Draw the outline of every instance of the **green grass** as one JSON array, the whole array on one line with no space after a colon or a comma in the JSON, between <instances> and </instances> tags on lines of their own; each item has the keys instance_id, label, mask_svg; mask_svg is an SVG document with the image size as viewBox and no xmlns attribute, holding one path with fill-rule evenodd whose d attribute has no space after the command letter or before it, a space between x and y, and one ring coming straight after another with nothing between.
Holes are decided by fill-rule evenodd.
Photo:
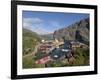
<instances>
[{"instance_id":1,"label":"green grass","mask_svg":"<svg viewBox=\"0 0 100 80\"><path fill-rule=\"evenodd\" d=\"M31 54L30 56L23 57L23 68L27 69L30 68L44 68L46 66L43 64L35 64L35 60L36 62L35 57L34 55L34 58Z\"/></svg>"},{"instance_id":2,"label":"green grass","mask_svg":"<svg viewBox=\"0 0 100 80\"><path fill-rule=\"evenodd\" d=\"M75 57L75 61L73 65L76 66L80 66L89 65L89 49L85 49L77 48L75 53L76 53Z\"/></svg>"},{"instance_id":3,"label":"green grass","mask_svg":"<svg viewBox=\"0 0 100 80\"><path fill-rule=\"evenodd\" d=\"M31 53L33 51L34 51L35 46L41 41L41 39L39 35L34 32L33 32L30 30L23 28L23 35L22 33L23 37L23 55L25 55Z\"/></svg>"},{"instance_id":4,"label":"green grass","mask_svg":"<svg viewBox=\"0 0 100 80\"><path fill-rule=\"evenodd\" d=\"M23 68L32 68L33 66L33 62L34 62L32 58L32 55L25 57L23 57Z\"/></svg>"}]
</instances>

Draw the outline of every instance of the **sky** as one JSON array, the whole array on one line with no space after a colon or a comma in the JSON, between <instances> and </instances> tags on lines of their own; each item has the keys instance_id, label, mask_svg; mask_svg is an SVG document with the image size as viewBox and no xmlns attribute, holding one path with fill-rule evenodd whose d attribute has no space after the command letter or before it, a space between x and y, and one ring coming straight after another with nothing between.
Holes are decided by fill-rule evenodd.
<instances>
[{"instance_id":1,"label":"sky","mask_svg":"<svg viewBox=\"0 0 100 80\"><path fill-rule=\"evenodd\" d=\"M89 14L77 13L69 13L55 12L46 12L32 11L23 11L22 15L23 21L23 27L31 30L37 33L42 35L43 34L47 34L52 33L56 30L67 27L68 26L76 22L89 17Z\"/></svg>"}]
</instances>

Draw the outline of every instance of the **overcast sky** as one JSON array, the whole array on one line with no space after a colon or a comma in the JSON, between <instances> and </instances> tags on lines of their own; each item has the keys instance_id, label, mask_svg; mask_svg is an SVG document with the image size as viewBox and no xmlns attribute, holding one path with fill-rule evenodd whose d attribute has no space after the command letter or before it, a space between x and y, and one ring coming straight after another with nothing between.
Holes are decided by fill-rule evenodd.
<instances>
[{"instance_id":1,"label":"overcast sky","mask_svg":"<svg viewBox=\"0 0 100 80\"><path fill-rule=\"evenodd\" d=\"M23 11L22 15L23 17L23 27L31 30L39 34L45 34L52 33L56 30L61 28L66 27L76 22L81 20L82 19L90 17L89 16L89 14L84 14L80 13L82 14L78 13L68 13L54 12L43 12L29 11Z\"/></svg>"}]
</instances>

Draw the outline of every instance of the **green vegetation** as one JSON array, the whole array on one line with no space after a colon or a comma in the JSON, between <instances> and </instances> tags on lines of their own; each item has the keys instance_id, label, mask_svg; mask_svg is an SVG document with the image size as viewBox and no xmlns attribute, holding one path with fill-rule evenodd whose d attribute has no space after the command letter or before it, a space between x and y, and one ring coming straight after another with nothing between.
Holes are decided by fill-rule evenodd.
<instances>
[{"instance_id":1,"label":"green vegetation","mask_svg":"<svg viewBox=\"0 0 100 80\"><path fill-rule=\"evenodd\" d=\"M39 43L37 42L40 42L41 38L40 40L39 34L38 36L36 33L24 28L23 29L23 55L31 53L33 51L34 51L35 46Z\"/></svg>"},{"instance_id":2,"label":"green vegetation","mask_svg":"<svg viewBox=\"0 0 100 80\"><path fill-rule=\"evenodd\" d=\"M47 63L47 67L60 67L73 66L84 66L89 65L89 49L87 48L88 49L78 48L75 50L75 54L74 57L75 61L71 62L73 63L68 62L68 59L60 60L52 61Z\"/></svg>"},{"instance_id":3,"label":"green vegetation","mask_svg":"<svg viewBox=\"0 0 100 80\"><path fill-rule=\"evenodd\" d=\"M73 65L78 66L83 66L81 65L85 66L83 65L89 65L89 49L87 49L77 48L75 52L75 61Z\"/></svg>"},{"instance_id":4,"label":"green vegetation","mask_svg":"<svg viewBox=\"0 0 100 80\"><path fill-rule=\"evenodd\" d=\"M32 56L33 55L29 55L31 56L23 57L23 68L32 68L33 66L34 59L33 61Z\"/></svg>"},{"instance_id":5,"label":"green vegetation","mask_svg":"<svg viewBox=\"0 0 100 80\"><path fill-rule=\"evenodd\" d=\"M27 69L30 68L42 68L46 66L43 64L35 64L36 58L36 56L32 57L34 56L30 55L29 56L23 57L23 68Z\"/></svg>"},{"instance_id":6,"label":"green vegetation","mask_svg":"<svg viewBox=\"0 0 100 80\"><path fill-rule=\"evenodd\" d=\"M47 63L47 67L61 67L62 66L62 62L59 60L55 60L57 61L51 61Z\"/></svg>"}]
</instances>

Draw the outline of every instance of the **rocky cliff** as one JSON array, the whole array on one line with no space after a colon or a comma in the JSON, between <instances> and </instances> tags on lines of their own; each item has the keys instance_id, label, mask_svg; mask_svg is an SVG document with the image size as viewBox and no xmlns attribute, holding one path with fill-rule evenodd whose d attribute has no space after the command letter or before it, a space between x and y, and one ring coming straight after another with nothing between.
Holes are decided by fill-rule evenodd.
<instances>
[{"instance_id":1,"label":"rocky cliff","mask_svg":"<svg viewBox=\"0 0 100 80\"><path fill-rule=\"evenodd\" d=\"M89 29L90 25L89 22L89 18L87 18L82 20L81 20L68 26L66 26L66 27L55 31L53 35L53 37L58 39L59 40L63 39L61 38L64 37L65 37L66 40L77 40L77 38L80 38L85 39L83 40L89 41ZM77 33L78 31L78 35ZM78 36L80 37L77 37ZM80 40L81 40L82 39L80 39Z\"/></svg>"}]
</instances>

